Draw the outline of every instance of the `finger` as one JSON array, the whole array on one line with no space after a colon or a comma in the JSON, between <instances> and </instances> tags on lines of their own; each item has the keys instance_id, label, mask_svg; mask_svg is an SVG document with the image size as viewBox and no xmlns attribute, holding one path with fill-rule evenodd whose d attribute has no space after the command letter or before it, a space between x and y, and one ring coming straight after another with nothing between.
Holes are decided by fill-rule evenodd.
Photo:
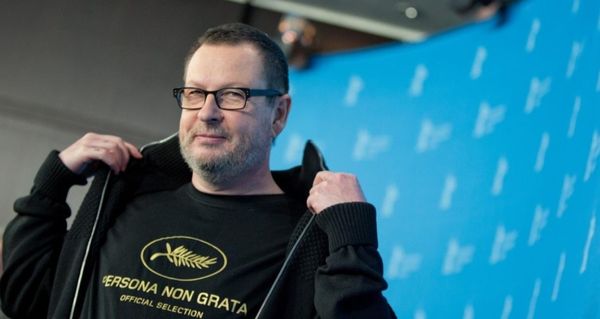
<instances>
[{"instance_id":1,"label":"finger","mask_svg":"<svg viewBox=\"0 0 600 319\"><path fill-rule=\"evenodd\" d=\"M126 161L126 152L122 150L117 141L109 136L104 136L102 139L97 141L90 146L94 148L98 153L101 160L111 167L112 170L116 173L122 171L123 166L123 162Z\"/></svg>"},{"instance_id":2,"label":"finger","mask_svg":"<svg viewBox=\"0 0 600 319\"><path fill-rule=\"evenodd\" d=\"M321 179L320 181L315 182L309 191L309 195L316 196L321 193L327 193L327 187L329 186L329 182L325 180Z\"/></svg>"},{"instance_id":3,"label":"finger","mask_svg":"<svg viewBox=\"0 0 600 319\"><path fill-rule=\"evenodd\" d=\"M119 171L119 166L118 159L113 152L108 149L104 147L98 146L90 146L88 150L89 155L92 160L97 160L102 162L109 166L113 172L118 173Z\"/></svg>"},{"instance_id":4,"label":"finger","mask_svg":"<svg viewBox=\"0 0 600 319\"><path fill-rule=\"evenodd\" d=\"M130 143L126 142L125 141L125 145L129 151L129 153L133 156L138 159L141 159L143 156L136 146Z\"/></svg>"},{"instance_id":5,"label":"finger","mask_svg":"<svg viewBox=\"0 0 600 319\"><path fill-rule=\"evenodd\" d=\"M306 201L307 208L311 213L315 214L316 212L316 211L313 204L313 196L309 196Z\"/></svg>"},{"instance_id":6,"label":"finger","mask_svg":"<svg viewBox=\"0 0 600 319\"><path fill-rule=\"evenodd\" d=\"M116 142L116 148L118 151L119 161L120 171L124 171L129 160L130 156L129 152L122 139L119 138Z\"/></svg>"},{"instance_id":7,"label":"finger","mask_svg":"<svg viewBox=\"0 0 600 319\"><path fill-rule=\"evenodd\" d=\"M132 156L140 160L143 156L136 146L118 137L116 137L116 142L122 152L123 158L123 164L122 168L124 172L128 163L131 157Z\"/></svg>"},{"instance_id":8,"label":"finger","mask_svg":"<svg viewBox=\"0 0 600 319\"><path fill-rule=\"evenodd\" d=\"M314 179L313 182L313 186L314 186L326 180L332 173L327 171L321 171L316 174Z\"/></svg>"},{"instance_id":9,"label":"finger","mask_svg":"<svg viewBox=\"0 0 600 319\"><path fill-rule=\"evenodd\" d=\"M325 198L319 194L309 196L306 201L307 207L311 213L315 214L319 214L323 209L325 207L331 205L324 204L327 202Z\"/></svg>"},{"instance_id":10,"label":"finger","mask_svg":"<svg viewBox=\"0 0 600 319\"><path fill-rule=\"evenodd\" d=\"M117 136L107 135L103 137L105 137L110 149L114 149L117 153L116 153L118 165L120 171L124 171L126 168L129 161L131 154L132 156L131 147L137 151L133 145L125 141L121 138Z\"/></svg>"}]
</instances>

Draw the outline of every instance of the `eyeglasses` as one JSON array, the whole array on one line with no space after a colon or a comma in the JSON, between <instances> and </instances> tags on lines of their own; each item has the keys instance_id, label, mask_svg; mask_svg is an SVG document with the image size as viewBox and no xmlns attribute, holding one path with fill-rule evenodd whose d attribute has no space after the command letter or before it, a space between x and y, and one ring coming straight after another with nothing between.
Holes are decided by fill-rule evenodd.
<instances>
[{"instance_id":1,"label":"eyeglasses","mask_svg":"<svg viewBox=\"0 0 600 319\"><path fill-rule=\"evenodd\" d=\"M173 88L173 95L176 99L179 107L186 110L200 110L204 105L208 95L213 94L217 105L220 109L227 110L236 110L243 109L246 105L248 98L255 96L265 96L270 97L283 95L279 91L272 89L260 89L238 88L224 88L213 91L209 91L198 88L190 87Z\"/></svg>"}]
</instances>

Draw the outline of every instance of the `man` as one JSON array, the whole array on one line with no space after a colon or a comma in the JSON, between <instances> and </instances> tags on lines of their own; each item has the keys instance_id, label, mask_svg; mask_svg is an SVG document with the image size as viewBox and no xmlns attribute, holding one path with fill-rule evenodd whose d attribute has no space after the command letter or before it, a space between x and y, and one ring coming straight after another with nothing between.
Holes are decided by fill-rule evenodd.
<instances>
[{"instance_id":1,"label":"man","mask_svg":"<svg viewBox=\"0 0 600 319\"><path fill-rule=\"evenodd\" d=\"M270 172L269 158L272 142L285 127L291 104L288 88L287 64L281 50L261 31L242 24L227 24L207 31L192 49L186 61L184 87L173 90L182 111L178 135L144 147L140 153L134 145L114 136L89 133L61 152L53 151L38 171L31 194L15 202L16 217L5 230L5 272L0 281L0 293L6 313L17 318L316 318L396 318L381 292L387 287L382 275L382 262L377 250L374 207L366 202L356 178L351 175L324 171L324 161L312 144L307 145L302 166L279 172ZM66 231L65 219L71 213L65 201L68 190L73 184L84 184L91 167L96 175L70 230Z\"/></svg>"}]
</instances>

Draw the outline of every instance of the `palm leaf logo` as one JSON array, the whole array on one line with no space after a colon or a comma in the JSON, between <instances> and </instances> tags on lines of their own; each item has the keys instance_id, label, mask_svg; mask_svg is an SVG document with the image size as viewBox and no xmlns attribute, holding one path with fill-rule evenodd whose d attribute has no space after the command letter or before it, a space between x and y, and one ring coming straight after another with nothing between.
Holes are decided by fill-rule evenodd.
<instances>
[{"instance_id":1,"label":"palm leaf logo","mask_svg":"<svg viewBox=\"0 0 600 319\"><path fill-rule=\"evenodd\" d=\"M150 258L151 262L152 261L159 257L164 256L173 264L177 267L181 267L182 266L192 268L197 268L199 269L208 268L217 262L215 257L211 258L210 256L202 256L193 252L186 248L182 245L174 249L172 249L170 244L167 241L166 246L166 253L154 253Z\"/></svg>"}]
</instances>

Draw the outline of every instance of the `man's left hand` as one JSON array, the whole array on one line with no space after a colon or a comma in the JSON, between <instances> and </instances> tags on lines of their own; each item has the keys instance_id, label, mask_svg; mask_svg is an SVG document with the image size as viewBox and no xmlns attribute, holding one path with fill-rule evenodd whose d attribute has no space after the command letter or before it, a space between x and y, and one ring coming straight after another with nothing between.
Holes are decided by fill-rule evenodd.
<instances>
[{"instance_id":1,"label":"man's left hand","mask_svg":"<svg viewBox=\"0 0 600 319\"><path fill-rule=\"evenodd\" d=\"M358 181L355 175L344 173L338 173L327 171L322 171L317 174L315 178L307 200L307 206L313 213L318 214L328 207L341 203L354 202L367 202Z\"/></svg>"}]
</instances>

